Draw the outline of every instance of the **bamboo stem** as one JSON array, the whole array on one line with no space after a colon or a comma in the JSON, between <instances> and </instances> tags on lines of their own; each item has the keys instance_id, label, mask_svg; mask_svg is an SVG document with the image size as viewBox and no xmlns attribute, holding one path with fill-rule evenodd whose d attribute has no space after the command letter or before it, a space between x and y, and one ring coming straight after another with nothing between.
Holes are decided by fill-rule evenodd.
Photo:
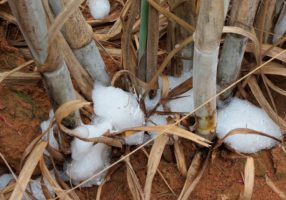
<instances>
[{"instance_id":1,"label":"bamboo stem","mask_svg":"<svg viewBox=\"0 0 286 200\"><path fill-rule=\"evenodd\" d=\"M286 29L286 5L285 1L283 1L283 5L281 6L283 6L280 12L278 19L274 28L274 34L275 34L273 38L273 43L276 43L283 35L284 33L285 35Z\"/></svg>"},{"instance_id":2,"label":"bamboo stem","mask_svg":"<svg viewBox=\"0 0 286 200\"><path fill-rule=\"evenodd\" d=\"M228 34L225 39L223 47L221 56L218 67L218 83L219 89L224 88L233 82L238 78L240 72L241 64L245 50L247 42L247 38L245 37L233 34ZM245 29L249 31L251 30L256 12L258 6L259 0L255 0L251 1L247 0L242 0L240 1L234 1L231 13L230 21L230 25L239 27ZM229 92L224 93L221 97L221 99L226 100L232 96L232 90L227 91Z\"/></svg>"},{"instance_id":3,"label":"bamboo stem","mask_svg":"<svg viewBox=\"0 0 286 200\"><path fill-rule=\"evenodd\" d=\"M195 7L196 9L195 1L170 0L169 1L169 3L174 14L189 24L194 28L196 23L195 18ZM178 57L174 58L173 61L169 67L172 75L177 76L181 75L182 71L188 71L192 69L193 61L193 44L189 44L180 52ZM171 43L169 49L173 49L176 45L193 33L191 33L183 27L181 25L170 22L169 23L169 30L167 33Z\"/></svg>"},{"instance_id":4,"label":"bamboo stem","mask_svg":"<svg viewBox=\"0 0 286 200\"><path fill-rule=\"evenodd\" d=\"M216 94L216 76L218 57L220 40L224 22L224 13L220 11L224 9L224 0L205 0L201 2L199 15L198 17L197 28L195 32L194 55L194 70L193 68L194 76L193 80L194 96L194 102L196 108L201 105ZM195 112L198 122L198 126L197 133L207 138L212 139L214 136L216 124L216 101L214 98L213 100L197 111Z\"/></svg>"},{"instance_id":5,"label":"bamboo stem","mask_svg":"<svg viewBox=\"0 0 286 200\"><path fill-rule=\"evenodd\" d=\"M257 31L256 32L260 43L267 43L269 39L269 33L271 32L274 14L276 4L276 0L263 0L265 1L261 1L257 14L255 18L255 27L259 30Z\"/></svg>"},{"instance_id":6,"label":"bamboo stem","mask_svg":"<svg viewBox=\"0 0 286 200\"><path fill-rule=\"evenodd\" d=\"M150 5L149 4L148 23L148 31L147 50L148 48L147 55L147 64L146 66L147 70L146 77L146 81L149 82L151 80L157 69L157 56L159 40L159 14L157 10ZM156 2L159 2L159 0L156 0Z\"/></svg>"},{"instance_id":7,"label":"bamboo stem","mask_svg":"<svg viewBox=\"0 0 286 200\"><path fill-rule=\"evenodd\" d=\"M146 50L147 46L148 30L148 11L149 7L147 1L148 0L141 0L141 4L140 23L139 42L138 63L139 61L138 68L138 76L142 81L146 81L147 67L146 69L147 59Z\"/></svg>"},{"instance_id":8,"label":"bamboo stem","mask_svg":"<svg viewBox=\"0 0 286 200\"><path fill-rule=\"evenodd\" d=\"M16 18L21 31L36 61L40 64L39 71L43 73L45 82L48 88L48 92L51 98L54 110L55 110L62 104L68 101L75 100L76 98L73 86L71 80L70 75L66 67L61 50L57 39L55 39L53 43L48 46L47 37L47 23L45 14L42 3L41 1L27 0L9 0L8 2L13 14ZM78 112L76 115L69 117L66 125L72 127L81 121Z\"/></svg>"},{"instance_id":9,"label":"bamboo stem","mask_svg":"<svg viewBox=\"0 0 286 200\"><path fill-rule=\"evenodd\" d=\"M106 85L110 85L110 79L105 69L105 65L103 60L93 38L93 32L91 27L86 21L84 17L78 8L72 15L65 23L63 27L62 32L65 38L72 49L74 53L78 60L81 64L86 70L89 74L92 77L93 81L99 81ZM63 6L69 2L69 0L61 0L63 1L55 0L49 0L50 5L55 15L57 15L63 10Z\"/></svg>"}]
</instances>

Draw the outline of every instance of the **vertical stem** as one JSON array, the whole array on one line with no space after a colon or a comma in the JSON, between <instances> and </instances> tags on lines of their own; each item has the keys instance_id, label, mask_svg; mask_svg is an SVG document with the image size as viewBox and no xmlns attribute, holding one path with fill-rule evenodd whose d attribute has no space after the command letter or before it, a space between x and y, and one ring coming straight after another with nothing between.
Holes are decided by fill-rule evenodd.
<instances>
[{"instance_id":1,"label":"vertical stem","mask_svg":"<svg viewBox=\"0 0 286 200\"><path fill-rule=\"evenodd\" d=\"M62 31L65 38L72 49L74 53L78 60L81 64L87 71L94 81L96 80L106 85L110 85L110 80L107 74L105 69L105 65L103 60L93 38L93 31L89 24L88 25L84 17L78 8L73 14L66 22L63 27ZM55 0L48 0L55 15L58 15L63 8L65 4L69 2L69 0L61 0L63 1Z\"/></svg>"},{"instance_id":2,"label":"vertical stem","mask_svg":"<svg viewBox=\"0 0 286 200\"><path fill-rule=\"evenodd\" d=\"M216 94L216 76L218 57L220 40L223 26L224 22L224 13L220 11L224 9L224 0L205 0L201 2L199 15L195 33L194 54L194 77L193 81L194 91L194 103L196 108L208 100ZM197 118L198 122L198 126L197 133L207 138L212 139L214 136L216 125L216 100L214 99L196 112L195 114Z\"/></svg>"},{"instance_id":3,"label":"vertical stem","mask_svg":"<svg viewBox=\"0 0 286 200\"><path fill-rule=\"evenodd\" d=\"M239 35L232 34L228 34L225 39L223 47L222 52L218 67L218 85L220 88L224 88L236 80L240 73L241 64L245 50L247 41L247 38ZM230 23L231 26L237 26L249 31L251 30L256 12L258 6L259 0L251 0L253 1L245 0L235 1L234 0L233 5L231 12ZM226 100L232 96L232 90L227 91L229 92L224 93L221 97L221 99Z\"/></svg>"},{"instance_id":4,"label":"vertical stem","mask_svg":"<svg viewBox=\"0 0 286 200\"><path fill-rule=\"evenodd\" d=\"M283 6L280 12L278 19L274 28L274 34L275 34L273 38L273 43L276 43L283 35L284 33L285 35L286 29L286 4L284 0L283 5Z\"/></svg>"},{"instance_id":5,"label":"vertical stem","mask_svg":"<svg viewBox=\"0 0 286 200\"><path fill-rule=\"evenodd\" d=\"M146 77L146 81L149 82L152 78L156 71L157 67L157 55L159 39L159 14L157 10L150 5L149 4L148 23L148 31L147 50L148 48L147 55L147 67L146 65L147 70ZM159 2L159 0L156 0L156 2Z\"/></svg>"},{"instance_id":6,"label":"vertical stem","mask_svg":"<svg viewBox=\"0 0 286 200\"><path fill-rule=\"evenodd\" d=\"M146 81L146 49L147 45L148 29L148 5L147 0L141 0L141 4L140 23L139 42L139 48L138 59L139 63L138 65L139 67L138 72L138 76L141 80Z\"/></svg>"},{"instance_id":7,"label":"vertical stem","mask_svg":"<svg viewBox=\"0 0 286 200\"><path fill-rule=\"evenodd\" d=\"M185 21L194 27L196 23L195 18L195 1L186 1L176 0L177 7L174 9L174 13L183 20ZM180 74L180 71L188 71L192 69L193 65L193 43L192 43L188 45L179 53L182 58L177 58L175 63L177 68L175 75L176 74ZM175 45L179 43L190 35L190 32L186 30L181 26L177 24L175 26Z\"/></svg>"},{"instance_id":8,"label":"vertical stem","mask_svg":"<svg viewBox=\"0 0 286 200\"><path fill-rule=\"evenodd\" d=\"M71 80L70 75L66 67L65 63L63 59L63 55L56 38L52 44L48 45L47 40L47 23L45 14L42 3L41 1L33 0L9 0L8 2L13 14L16 18L21 31L34 57L39 64L43 65L40 69L44 76L44 80L48 87L48 91L52 100L54 111L62 104L68 101L75 100L76 98L75 92ZM75 115L67 118L66 125L72 127L79 123L80 119L78 113Z\"/></svg>"},{"instance_id":9,"label":"vertical stem","mask_svg":"<svg viewBox=\"0 0 286 200\"><path fill-rule=\"evenodd\" d=\"M276 0L263 0L265 1L261 1L257 14L255 18L255 26L257 29L256 33L260 42L267 43L268 41L269 32L271 32L272 25L273 21L274 14L276 2Z\"/></svg>"}]
</instances>

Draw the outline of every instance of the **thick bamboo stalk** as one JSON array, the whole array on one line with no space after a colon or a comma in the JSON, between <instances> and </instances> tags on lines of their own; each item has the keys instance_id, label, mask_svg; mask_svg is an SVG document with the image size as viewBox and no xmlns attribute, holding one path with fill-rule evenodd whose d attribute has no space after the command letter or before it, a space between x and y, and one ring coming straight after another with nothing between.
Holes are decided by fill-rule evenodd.
<instances>
[{"instance_id":1,"label":"thick bamboo stalk","mask_svg":"<svg viewBox=\"0 0 286 200\"><path fill-rule=\"evenodd\" d=\"M271 32L274 15L275 8L276 4L276 0L263 0L265 1L261 1L257 14L255 18L255 26L257 29L257 31L256 31L259 41L263 43L267 43L269 39L269 33Z\"/></svg>"},{"instance_id":2,"label":"thick bamboo stalk","mask_svg":"<svg viewBox=\"0 0 286 200\"><path fill-rule=\"evenodd\" d=\"M177 16L185 21L194 27L196 23L195 18L195 1L178 1L178 0L174 2L177 3L181 3L175 8L174 12ZM176 64L178 68L184 71L188 71L192 69L193 61L193 43L187 45L180 53L181 58L176 59ZM191 33L176 23L175 28L175 45L179 43L190 35Z\"/></svg>"},{"instance_id":3,"label":"thick bamboo stalk","mask_svg":"<svg viewBox=\"0 0 286 200\"><path fill-rule=\"evenodd\" d=\"M233 82L238 78L240 72L241 64L245 50L247 41L247 38L245 37L233 34L228 34L225 39L223 47L221 56L218 67L218 83L219 89L224 88ZM234 0L233 5L231 12L230 23L231 26L237 26L246 30L250 31L252 27L257 8L258 6L259 0L251 0L253 1L245 0L235 1ZM229 92L224 93L221 97L223 100L228 98L232 95L232 90L227 91Z\"/></svg>"},{"instance_id":4,"label":"thick bamboo stalk","mask_svg":"<svg viewBox=\"0 0 286 200\"><path fill-rule=\"evenodd\" d=\"M216 76L218 57L220 40L222 32L224 21L224 13L220 11L224 10L224 0L205 0L201 1L200 10L194 38L195 39L194 48L194 64L193 68L194 76L193 81L194 99L194 103L195 107L200 106L216 94ZM216 125L216 101L214 98L213 100L197 111L195 112L198 122L198 126L197 133L207 138L212 139L214 136Z\"/></svg>"},{"instance_id":5,"label":"thick bamboo stalk","mask_svg":"<svg viewBox=\"0 0 286 200\"><path fill-rule=\"evenodd\" d=\"M159 14L157 10L150 5L149 4L148 17L148 31L147 50L147 64L146 66L147 70L146 77L146 81L149 82L151 80L157 69L157 57L159 38ZM158 2L159 2L159 0L155 0Z\"/></svg>"},{"instance_id":6,"label":"thick bamboo stalk","mask_svg":"<svg viewBox=\"0 0 286 200\"><path fill-rule=\"evenodd\" d=\"M105 69L105 65L103 60L98 49L94 40L93 39L93 32L91 27L86 21L84 17L78 8L73 14L66 22L63 27L62 32L65 38L72 49L74 53L78 60L81 64L87 71L94 81L99 81L106 85L110 85L110 79ZM55 15L58 15L63 8L64 4L68 4L69 0L48 0Z\"/></svg>"},{"instance_id":7,"label":"thick bamboo stalk","mask_svg":"<svg viewBox=\"0 0 286 200\"><path fill-rule=\"evenodd\" d=\"M286 30L286 3L284 0L283 5L283 6L281 10L277 21L274 29L274 34L275 34L273 38L273 43L275 43L285 34Z\"/></svg>"},{"instance_id":8,"label":"thick bamboo stalk","mask_svg":"<svg viewBox=\"0 0 286 200\"><path fill-rule=\"evenodd\" d=\"M224 18L226 19L227 14L228 12L230 1L231 0L224 0Z\"/></svg>"},{"instance_id":9,"label":"thick bamboo stalk","mask_svg":"<svg viewBox=\"0 0 286 200\"><path fill-rule=\"evenodd\" d=\"M8 2L13 14L16 18L21 31L35 59L40 64L39 71L41 71L44 76L45 83L47 84L48 89L52 102L54 110L55 110L62 104L68 101L75 100L76 98L73 86L70 77L70 75L66 67L61 50L58 45L57 39L55 39L53 43L48 46L47 39L47 23L44 10L41 1L31 0L9 0ZM79 115L77 113L76 115L69 117L66 125L71 126L71 127L79 123L80 119Z\"/></svg>"}]
</instances>

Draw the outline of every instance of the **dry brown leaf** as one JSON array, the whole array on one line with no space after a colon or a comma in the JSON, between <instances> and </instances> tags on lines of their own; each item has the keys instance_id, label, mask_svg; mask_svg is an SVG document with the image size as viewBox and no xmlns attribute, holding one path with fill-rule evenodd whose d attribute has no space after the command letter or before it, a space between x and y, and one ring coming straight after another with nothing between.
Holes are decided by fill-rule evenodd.
<instances>
[{"instance_id":1,"label":"dry brown leaf","mask_svg":"<svg viewBox=\"0 0 286 200\"><path fill-rule=\"evenodd\" d=\"M170 138L166 135L160 135L159 137L155 139L154 143L151 150L148 161L147 174L144 189L144 200L149 200L151 196L151 192L153 179L155 175L159 165L163 151L169 139Z\"/></svg>"},{"instance_id":2,"label":"dry brown leaf","mask_svg":"<svg viewBox=\"0 0 286 200\"><path fill-rule=\"evenodd\" d=\"M285 76L286 78L286 69L284 65L274 62L272 62L266 65L257 72L258 73L266 74L270 75L274 75Z\"/></svg>"},{"instance_id":3,"label":"dry brown leaf","mask_svg":"<svg viewBox=\"0 0 286 200\"><path fill-rule=\"evenodd\" d=\"M125 161L127 170L126 169L127 176L127 180L129 188L131 192L132 196L134 200L143 200L144 198L143 190L142 190L138 177L136 175L135 171L133 169L132 165L131 165L129 157L124 160Z\"/></svg>"},{"instance_id":4,"label":"dry brown leaf","mask_svg":"<svg viewBox=\"0 0 286 200\"><path fill-rule=\"evenodd\" d=\"M263 56L264 52L267 54L265 55L273 58L274 56L276 60L277 59L285 63L286 63L286 55L285 53L281 54L279 54L285 50L278 47L274 47L268 44L262 44L260 45L261 47L262 54ZM253 52L254 45L252 43L248 43L246 47L246 52ZM270 49L272 50L269 50Z\"/></svg>"},{"instance_id":5,"label":"dry brown leaf","mask_svg":"<svg viewBox=\"0 0 286 200\"><path fill-rule=\"evenodd\" d=\"M169 91L169 85L168 76L164 75L162 77L162 85L161 98L163 99L167 98Z\"/></svg>"},{"instance_id":6,"label":"dry brown leaf","mask_svg":"<svg viewBox=\"0 0 286 200\"><path fill-rule=\"evenodd\" d=\"M197 185L202 177L209 163L211 153L209 152L200 171L196 174L198 175L196 177L195 174L198 168L199 168L198 163L200 166L200 160L195 160L195 162L193 166L194 169L189 169L188 174L189 172L189 180L187 179L186 181L190 182L186 184L192 183L188 186L186 186L186 188L181 198L177 200L188 200L190 195ZM201 159L201 157L196 158L199 159ZM197 155L200 156L202 155Z\"/></svg>"},{"instance_id":7,"label":"dry brown leaf","mask_svg":"<svg viewBox=\"0 0 286 200\"><path fill-rule=\"evenodd\" d=\"M122 147L122 143L118 140L111 138L103 136L92 138L83 138L76 135L78 135L76 131L67 128L61 123L64 118L75 111L83 107L91 104L92 103L80 100L75 100L73 101L67 102L62 105L56 110L55 114L55 118L59 128L64 132L72 136L87 142L104 143L108 145L117 147L121 148Z\"/></svg>"},{"instance_id":8,"label":"dry brown leaf","mask_svg":"<svg viewBox=\"0 0 286 200\"><path fill-rule=\"evenodd\" d=\"M41 177L41 189L45 198L48 199L52 199L53 198L49 191L47 186L44 181L43 177Z\"/></svg>"},{"instance_id":9,"label":"dry brown leaf","mask_svg":"<svg viewBox=\"0 0 286 200\"><path fill-rule=\"evenodd\" d=\"M180 139L176 139L178 140L175 140L174 145L174 149L176 161L178 169L183 176L186 176L187 174L187 168L186 163L185 156L184 152L183 147L181 144L181 143Z\"/></svg>"},{"instance_id":10,"label":"dry brown leaf","mask_svg":"<svg viewBox=\"0 0 286 200\"><path fill-rule=\"evenodd\" d=\"M251 76L248 81L248 84L252 92L259 104L267 113L273 121L277 123L284 132L286 131L286 122L273 110L268 102L264 96L259 86L255 77L253 76Z\"/></svg>"},{"instance_id":11,"label":"dry brown leaf","mask_svg":"<svg viewBox=\"0 0 286 200\"><path fill-rule=\"evenodd\" d=\"M158 173L166 185L172 193L172 194L176 195L172 188L171 187L168 182L165 178L163 174L160 170L158 166L157 171ZM144 147L140 150L142 150L145 156L149 159L149 155L145 149Z\"/></svg>"},{"instance_id":12,"label":"dry brown leaf","mask_svg":"<svg viewBox=\"0 0 286 200\"><path fill-rule=\"evenodd\" d=\"M122 59L123 68L129 70L131 73L136 74L137 58L136 54L134 54L134 46L132 42L132 34L133 36L132 28L135 22L137 14L139 13L139 7L140 3L138 0L134 0L131 2L131 6L128 14L128 18L126 22L125 20L127 19L123 18L121 20L123 28L123 31L121 39Z\"/></svg>"},{"instance_id":13,"label":"dry brown leaf","mask_svg":"<svg viewBox=\"0 0 286 200\"><path fill-rule=\"evenodd\" d=\"M41 158L46 147L48 143L44 141L43 141L39 143L35 146L35 147L26 161L23 168L22 169L19 176L14 190L13 191L13 192L9 199L12 200L21 200L25 192L25 190L33 172L38 163Z\"/></svg>"},{"instance_id":14,"label":"dry brown leaf","mask_svg":"<svg viewBox=\"0 0 286 200\"><path fill-rule=\"evenodd\" d=\"M24 162L27 157L32 151L36 145L41 139L43 136L49 132L53 125L53 121L51 121L48 128L45 130L32 141L30 143L26 148L23 153L21 159L20 164L20 168L22 168Z\"/></svg>"},{"instance_id":15,"label":"dry brown leaf","mask_svg":"<svg viewBox=\"0 0 286 200\"><path fill-rule=\"evenodd\" d=\"M247 157L245 168L244 175L244 191L242 195L241 193L240 199L243 200L251 200L252 195L253 191L254 183L255 174L254 159L251 157Z\"/></svg>"},{"instance_id":16,"label":"dry brown leaf","mask_svg":"<svg viewBox=\"0 0 286 200\"><path fill-rule=\"evenodd\" d=\"M25 67L29 66L30 64L34 63L34 60L31 60L21 65L10 71L5 73L5 74L0 77L0 83L8 77L14 73L24 68Z\"/></svg>"},{"instance_id":17,"label":"dry brown leaf","mask_svg":"<svg viewBox=\"0 0 286 200\"><path fill-rule=\"evenodd\" d=\"M175 124L172 124L168 125L164 125L150 126L136 127L125 130L116 134L121 135L122 135L125 137L132 135L139 131L150 131L160 133L158 134L166 133L178 136L192 141L202 145L202 146L209 147L210 147L211 141L191 132L179 127L175 126Z\"/></svg>"},{"instance_id":18,"label":"dry brown leaf","mask_svg":"<svg viewBox=\"0 0 286 200\"><path fill-rule=\"evenodd\" d=\"M202 154L200 151L196 153L188 170L186 179L184 185L178 198L178 200L181 200L185 196L189 196L190 194L188 190L188 189L192 183L198 173L202 163Z\"/></svg>"},{"instance_id":19,"label":"dry brown leaf","mask_svg":"<svg viewBox=\"0 0 286 200\"><path fill-rule=\"evenodd\" d=\"M171 98L182 94L191 89L192 89L193 85L192 86L193 81L193 79L191 76L190 78L180 84L171 90L168 95L168 98Z\"/></svg>"},{"instance_id":20,"label":"dry brown leaf","mask_svg":"<svg viewBox=\"0 0 286 200\"><path fill-rule=\"evenodd\" d=\"M266 175L265 174L266 184L281 198L279 199L285 200L286 198L286 194L276 186L270 178Z\"/></svg>"},{"instance_id":21,"label":"dry brown leaf","mask_svg":"<svg viewBox=\"0 0 286 200\"><path fill-rule=\"evenodd\" d=\"M42 156L39 163L41 171L43 176L49 183L50 184L57 195L59 199L64 200L73 200L67 195L69 194L65 194L64 191L59 185L56 181L51 175L50 172L47 167L43 158Z\"/></svg>"},{"instance_id":22,"label":"dry brown leaf","mask_svg":"<svg viewBox=\"0 0 286 200\"><path fill-rule=\"evenodd\" d=\"M55 169L55 165L54 162L52 162L54 169L56 181L60 186L62 188L65 190L70 190L70 187L61 179L56 168ZM76 193L75 191L70 191L69 194L69 195L72 199L73 200L80 200L80 199Z\"/></svg>"},{"instance_id":23,"label":"dry brown leaf","mask_svg":"<svg viewBox=\"0 0 286 200\"><path fill-rule=\"evenodd\" d=\"M162 7L157 3L153 0L147 0L150 5L152 6L159 12L167 17L172 21L174 21L180 25L185 29L189 31L191 33L193 33L195 29L194 28L193 26L192 26L188 23L178 17L172 13L168 11Z\"/></svg>"},{"instance_id":24,"label":"dry brown leaf","mask_svg":"<svg viewBox=\"0 0 286 200\"><path fill-rule=\"evenodd\" d=\"M266 83L271 89L284 96L286 96L286 90L283 89L277 86L265 76L265 81Z\"/></svg>"}]
</instances>

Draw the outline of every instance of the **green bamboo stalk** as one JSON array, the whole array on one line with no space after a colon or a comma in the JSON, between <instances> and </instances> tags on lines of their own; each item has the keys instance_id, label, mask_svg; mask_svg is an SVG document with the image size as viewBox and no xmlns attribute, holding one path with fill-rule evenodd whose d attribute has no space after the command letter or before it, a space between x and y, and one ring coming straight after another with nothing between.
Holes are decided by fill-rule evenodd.
<instances>
[{"instance_id":1,"label":"green bamboo stalk","mask_svg":"<svg viewBox=\"0 0 286 200\"><path fill-rule=\"evenodd\" d=\"M138 76L142 81L146 81L146 71L147 73L146 62L147 62L146 57L147 40L148 34L148 12L149 8L147 0L141 0L141 4L140 21L139 41L139 45L138 60L139 64L138 65L139 69L138 70Z\"/></svg>"},{"instance_id":2,"label":"green bamboo stalk","mask_svg":"<svg viewBox=\"0 0 286 200\"><path fill-rule=\"evenodd\" d=\"M224 12L220 12L224 10L224 0L203 0L201 2L199 15L195 33L194 38L194 53L193 72L194 76L193 80L194 100L194 104L196 108L201 105L207 101L216 94L216 77L218 58L219 48L223 25L224 25ZM197 111L195 113L198 123L197 133L208 139L212 139L214 136L216 125L216 101L214 98L213 100Z\"/></svg>"}]
</instances>

